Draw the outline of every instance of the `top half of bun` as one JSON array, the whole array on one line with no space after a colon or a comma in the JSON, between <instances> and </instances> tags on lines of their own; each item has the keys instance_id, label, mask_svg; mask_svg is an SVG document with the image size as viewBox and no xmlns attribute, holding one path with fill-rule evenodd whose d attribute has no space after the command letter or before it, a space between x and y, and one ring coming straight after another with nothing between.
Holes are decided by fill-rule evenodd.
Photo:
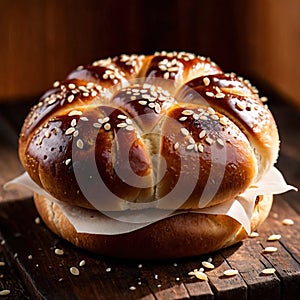
<instances>
[{"instance_id":1,"label":"top half of bun","mask_svg":"<svg viewBox=\"0 0 300 300\"><path fill-rule=\"evenodd\" d=\"M122 55L112 58L103 59L86 66L79 66L45 93L31 111L24 122L19 141L19 155L22 163L32 179L41 187L57 199L89 208L94 206L88 198L103 199L99 187L99 179L112 194L130 202L152 203L167 196L179 185L190 190L189 195L177 194L187 199L179 207L186 209L199 207L199 198L209 183L219 185L209 201L204 201L206 207L231 199L245 190L262 176L276 161L279 149L279 140L277 128L271 113L260 97L257 90L249 82L233 74L226 74L210 59L183 52L160 52L153 55ZM111 207L107 209L124 209L127 205ZM109 197L106 192L105 197L109 203Z\"/></svg>"}]
</instances>

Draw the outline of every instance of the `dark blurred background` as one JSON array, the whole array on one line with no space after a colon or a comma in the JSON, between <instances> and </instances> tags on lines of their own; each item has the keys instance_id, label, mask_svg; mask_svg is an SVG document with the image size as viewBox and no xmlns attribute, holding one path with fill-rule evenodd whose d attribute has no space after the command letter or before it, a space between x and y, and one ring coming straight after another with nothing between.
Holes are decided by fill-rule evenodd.
<instances>
[{"instance_id":1,"label":"dark blurred background","mask_svg":"<svg viewBox=\"0 0 300 300\"><path fill-rule=\"evenodd\" d=\"M63 79L68 72L78 65L87 63L100 58L125 53L141 53L150 54L158 50L183 50L210 57L226 71L233 71L254 81L255 86L269 86L285 97L293 105L300 107L300 57L300 0L277 1L267 0L247 0L209 1L195 0L153 1L64 0L0 0L0 102L23 101L34 100L57 79Z\"/></svg>"}]
</instances>

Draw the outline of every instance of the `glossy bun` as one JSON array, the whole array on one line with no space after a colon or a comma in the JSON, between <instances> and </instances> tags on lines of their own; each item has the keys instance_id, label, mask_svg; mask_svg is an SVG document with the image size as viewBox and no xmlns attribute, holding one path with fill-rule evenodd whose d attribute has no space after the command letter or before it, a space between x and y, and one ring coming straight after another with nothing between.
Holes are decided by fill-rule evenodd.
<instances>
[{"instance_id":1,"label":"glossy bun","mask_svg":"<svg viewBox=\"0 0 300 300\"><path fill-rule=\"evenodd\" d=\"M276 125L270 112L261 100L256 89L246 81L233 74L226 74L210 59L183 52L163 52L152 55L124 55L96 61L90 65L78 67L63 80L54 83L53 88L46 92L32 109L25 121L19 140L19 156L26 170L33 180L55 198L73 205L89 208L99 205L103 210L124 210L132 207L130 203L141 203L167 209L196 209L200 207L212 206L232 199L257 181L275 162L278 154L279 140ZM190 190L188 195L177 194L182 203L176 203L171 192L179 186ZM103 195L99 187L99 179L113 196ZM203 193L208 185L217 187L214 193ZM117 203L111 199L116 196L123 199ZM159 204L161 198L168 200Z\"/></svg>"}]
</instances>

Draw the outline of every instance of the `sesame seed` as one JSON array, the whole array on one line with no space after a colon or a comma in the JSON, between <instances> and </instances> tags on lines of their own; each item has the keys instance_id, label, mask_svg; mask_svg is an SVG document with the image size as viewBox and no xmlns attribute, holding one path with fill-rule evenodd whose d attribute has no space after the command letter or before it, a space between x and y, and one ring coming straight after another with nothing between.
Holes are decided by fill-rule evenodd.
<instances>
[{"instance_id":1,"label":"sesame seed","mask_svg":"<svg viewBox=\"0 0 300 300\"><path fill-rule=\"evenodd\" d=\"M138 268L142 268L142 264L140 264L139 263Z\"/></svg>"},{"instance_id":2,"label":"sesame seed","mask_svg":"<svg viewBox=\"0 0 300 300\"><path fill-rule=\"evenodd\" d=\"M123 120L127 118L127 116L120 114L116 117L119 119L122 119Z\"/></svg>"},{"instance_id":3,"label":"sesame seed","mask_svg":"<svg viewBox=\"0 0 300 300\"><path fill-rule=\"evenodd\" d=\"M204 150L204 148L202 144L198 144L198 150L199 152L203 152Z\"/></svg>"},{"instance_id":4,"label":"sesame seed","mask_svg":"<svg viewBox=\"0 0 300 300\"><path fill-rule=\"evenodd\" d=\"M275 247L266 247L264 250L264 252L269 253L276 252L278 249Z\"/></svg>"},{"instance_id":5,"label":"sesame seed","mask_svg":"<svg viewBox=\"0 0 300 300\"><path fill-rule=\"evenodd\" d=\"M217 93L215 97L218 98L224 98L225 96L225 94L223 93Z\"/></svg>"},{"instance_id":6,"label":"sesame seed","mask_svg":"<svg viewBox=\"0 0 300 300\"><path fill-rule=\"evenodd\" d=\"M78 276L80 273L77 267L71 267L70 269L70 273L75 276Z\"/></svg>"},{"instance_id":7,"label":"sesame seed","mask_svg":"<svg viewBox=\"0 0 300 300\"><path fill-rule=\"evenodd\" d=\"M134 124L133 123L132 120L127 118L125 122L130 125Z\"/></svg>"},{"instance_id":8,"label":"sesame seed","mask_svg":"<svg viewBox=\"0 0 300 300\"><path fill-rule=\"evenodd\" d=\"M208 137L204 140L210 145L214 142L211 138Z\"/></svg>"},{"instance_id":9,"label":"sesame seed","mask_svg":"<svg viewBox=\"0 0 300 300\"><path fill-rule=\"evenodd\" d=\"M224 116L223 116L219 119L219 123L222 125L227 125L227 118Z\"/></svg>"},{"instance_id":10,"label":"sesame seed","mask_svg":"<svg viewBox=\"0 0 300 300\"><path fill-rule=\"evenodd\" d=\"M135 286L131 286L130 285L129 290L134 291L132 290L136 290L136 287Z\"/></svg>"},{"instance_id":11,"label":"sesame seed","mask_svg":"<svg viewBox=\"0 0 300 300\"><path fill-rule=\"evenodd\" d=\"M240 111L241 109L241 111L245 109L245 105L243 103L239 102L237 104L236 102L236 106Z\"/></svg>"},{"instance_id":12,"label":"sesame seed","mask_svg":"<svg viewBox=\"0 0 300 300\"><path fill-rule=\"evenodd\" d=\"M68 115L68 116L81 115L82 115L82 111L76 110L71 111Z\"/></svg>"},{"instance_id":13,"label":"sesame seed","mask_svg":"<svg viewBox=\"0 0 300 300\"><path fill-rule=\"evenodd\" d=\"M195 271L194 274L196 277L197 278L203 281L207 281L208 279L207 275L203 272L199 271Z\"/></svg>"},{"instance_id":14,"label":"sesame seed","mask_svg":"<svg viewBox=\"0 0 300 300\"><path fill-rule=\"evenodd\" d=\"M260 235L256 232L255 231L251 232L252 233L248 236L251 238L254 238L259 236Z\"/></svg>"},{"instance_id":15,"label":"sesame seed","mask_svg":"<svg viewBox=\"0 0 300 300\"><path fill-rule=\"evenodd\" d=\"M32 255L28 255L28 259L30 260L34 257Z\"/></svg>"},{"instance_id":16,"label":"sesame seed","mask_svg":"<svg viewBox=\"0 0 300 300\"><path fill-rule=\"evenodd\" d=\"M79 149L83 149L84 145L83 141L80 139L78 139L76 143L76 144Z\"/></svg>"},{"instance_id":17,"label":"sesame seed","mask_svg":"<svg viewBox=\"0 0 300 300\"><path fill-rule=\"evenodd\" d=\"M294 225L294 221L291 219L284 219L282 222L283 225Z\"/></svg>"},{"instance_id":18,"label":"sesame seed","mask_svg":"<svg viewBox=\"0 0 300 300\"><path fill-rule=\"evenodd\" d=\"M190 144L185 147L187 148L185 149L190 150L194 149L194 144Z\"/></svg>"},{"instance_id":19,"label":"sesame seed","mask_svg":"<svg viewBox=\"0 0 300 300\"><path fill-rule=\"evenodd\" d=\"M73 83L69 83L68 85L69 89L75 89L76 87L77 86Z\"/></svg>"},{"instance_id":20,"label":"sesame seed","mask_svg":"<svg viewBox=\"0 0 300 300\"><path fill-rule=\"evenodd\" d=\"M202 139L206 134L206 130L202 130L199 134L199 138Z\"/></svg>"},{"instance_id":21,"label":"sesame seed","mask_svg":"<svg viewBox=\"0 0 300 300\"><path fill-rule=\"evenodd\" d=\"M195 144L195 141L193 137L189 137L189 140L188 138L189 143L194 144Z\"/></svg>"},{"instance_id":22,"label":"sesame seed","mask_svg":"<svg viewBox=\"0 0 300 300\"><path fill-rule=\"evenodd\" d=\"M215 114L215 110L211 107L208 107L207 110L208 113L212 115Z\"/></svg>"},{"instance_id":23,"label":"sesame seed","mask_svg":"<svg viewBox=\"0 0 300 300\"><path fill-rule=\"evenodd\" d=\"M226 270L222 273L226 276L234 276L238 274L239 273L238 270L233 269L229 269L227 270Z\"/></svg>"},{"instance_id":24,"label":"sesame seed","mask_svg":"<svg viewBox=\"0 0 300 300\"><path fill-rule=\"evenodd\" d=\"M40 224L40 218L38 217L36 217L34 221L36 225L37 224Z\"/></svg>"},{"instance_id":25,"label":"sesame seed","mask_svg":"<svg viewBox=\"0 0 300 300\"><path fill-rule=\"evenodd\" d=\"M207 261L203 261L202 263L203 267L207 268L208 269L214 269L215 267L212 263Z\"/></svg>"},{"instance_id":26,"label":"sesame seed","mask_svg":"<svg viewBox=\"0 0 300 300\"><path fill-rule=\"evenodd\" d=\"M200 115L195 113L193 115L193 119L196 120L198 120L200 117Z\"/></svg>"},{"instance_id":27,"label":"sesame seed","mask_svg":"<svg viewBox=\"0 0 300 300\"><path fill-rule=\"evenodd\" d=\"M180 278L178 277L177 276L175 280L177 281L180 281Z\"/></svg>"},{"instance_id":28,"label":"sesame seed","mask_svg":"<svg viewBox=\"0 0 300 300\"><path fill-rule=\"evenodd\" d=\"M148 102L145 100L141 100L137 102L142 105L147 105Z\"/></svg>"},{"instance_id":29,"label":"sesame seed","mask_svg":"<svg viewBox=\"0 0 300 300\"><path fill-rule=\"evenodd\" d=\"M133 131L134 130L133 126L129 125L126 127L127 132L128 131Z\"/></svg>"},{"instance_id":30,"label":"sesame seed","mask_svg":"<svg viewBox=\"0 0 300 300\"><path fill-rule=\"evenodd\" d=\"M268 100L268 98L264 96L259 99L263 102L267 102Z\"/></svg>"},{"instance_id":31,"label":"sesame seed","mask_svg":"<svg viewBox=\"0 0 300 300\"><path fill-rule=\"evenodd\" d=\"M73 127L71 127L67 129L65 133L65 135L69 135L74 133L73 132L75 131L75 128Z\"/></svg>"},{"instance_id":32,"label":"sesame seed","mask_svg":"<svg viewBox=\"0 0 300 300\"><path fill-rule=\"evenodd\" d=\"M81 85L81 86L78 87L79 90L83 92L89 93L89 91L86 87Z\"/></svg>"},{"instance_id":33,"label":"sesame seed","mask_svg":"<svg viewBox=\"0 0 300 300\"><path fill-rule=\"evenodd\" d=\"M209 97L214 97L215 96L213 92L206 92L205 94Z\"/></svg>"},{"instance_id":34,"label":"sesame seed","mask_svg":"<svg viewBox=\"0 0 300 300\"><path fill-rule=\"evenodd\" d=\"M86 261L85 260L81 260L79 263L80 268L81 267L85 265L86 263Z\"/></svg>"},{"instance_id":35,"label":"sesame seed","mask_svg":"<svg viewBox=\"0 0 300 300\"><path fill-rule=\"evenodd\" d=\"M100 128L103 126L99 123L94 123L93 126L95 128Z\"/></svg>"},{"instance_id":36,"label":"sesame seed","mask_svg":"<svg viewBox=\"0 0 300 300\"><path fill-rule=\"evenodd\" d=\"M217 141L218 144L222 146L224 146L224 141L220 138L218 138Z\"/></svg>"},{"instance_id":37,"label":"sesame seed","mask_svg":"<svg viewBox=\"0 0 300 300\"><path fill-rule=\"evenodd\" d=\"M219 116L215 114L213 115L211 115L211 119L214 120L219 120Z\"/></svg>"},{"instance_id":38,"label":"sesame seed","mask_svg":"<svg viewBox=\"0 0 300 300\"><path fill-rule=\"evenodd\" d=\"M96 92L98 91L92 91L91 94L92 97L96 97L98 93Z\"/></svg>"},{"instance_id":39,"label":"sesame seed","mask_svg":"<svg viewBox=\"0 0 300 300\"><path fill-rule=\"evenodd\" d=\"M5 262L4 261L0 261L0 267L3 266L5 266Z\"/></svg>"},{"instance_id":40,"label":"sesame seed","mask_svg":"<svg viewBox=\"0 0 300 300\"><path fill-rule=\"evenodd\" d=\"M54 251L55 254L58 255L63 255L64 253L65 252L61 249L56 248Z\"/></svg>"},{"instance_id":41,"label":"sesame seed","mask_svg":"<svg viewBox=\"0 0 300 300\"><path fill-rule=\"evenodd\" d=\"M173 148L175 149L173 150L177 150L179 147L179 143L177 142L175 143Z\"/></svg>"},{"instance_id":42,"label":"sesame seed","mask_svg":"<svg viewBox=\"0 0 300 300\"><path fill-rule=\"evenodd\" d=\"M10 294L10 290L6 289L0 291L0 296L5 296Z\"/></svg>"},{"instance_id":43,"label":"sesame seed","mask_svg":"<svg viewBox=\"0 0 300 300\"><path fill-rule=\"evenodd\" d=\"M262 274L269 275L273 274L277 271L276 270L275 268L267 268L263 270L262 273Z\"/></svg>"},{"instance_id":44,"label":"sesame seed","mask_svg":"<svg viewBox=\"0 0 300 300\"><path fill-rule=\"evenodd\" d=\"M70 157L69 159L66 159L65 164L65 165L69 165L69 164L71 161Z\"/></svg>"},{"instance_id":45,"label":"sesame seed","mask_svg":"<svg viewBox=\"0 0 300 300\"><path fill-rule=\"evenodd\" d=\"M54 86L55 88L59 86L60 84L60 82L59 81L55 81L53 84L53 88Z\"/></svg>"},{"instance_id":46,"label":"sesame seed","mask_svg":"<svg viewBox=\"0 0 300 300\"><path fill-rule=\"evenodd\" d=\"M178 66L172 66L174 67L169 67L168 70L168 72L178 72L179 68Z\"/></svg>"},{"instance_id":47,"label":"sesame seed","mask_svg":"<svg viewBox=\"0 0 300 300\"><path fill-rule=\"evenodd\" d=\"M160 114L161 110L161 108L159 104L160 103L155 103L155 112L158 114Z\"/></svg>"},{"instance_id":48,"label":"sesame seed","mask_svg":"<svg viewBox=\"0 0 300 300\"><path fill-rule=\"evenodd\" d=\"M49 131L46 131L44 135L46 138L49 138L51 134L50 133Z\"/></svg>"},{"instance_id":49,"label":"sesame seed","mask_svg":"<svg viewBox=\"0 0 300 300\"><path fill-rule=\"evenodd\" d=\"M182 122L187 120L187 117L185 115L184 117L180 117L178 120Z\"/></svg>"},{"instance_id":50,"label":"sesame seed","mask_svg":"<svg viewBox=\"0 0 300 300\"><path fill-rule=\"evenodd\" d=\"M86 86L88 90L89 89L92 89L94 85L94 83L92 82L88 82Z\"/></svg>"},{"instance_id":51,"label":"sesame seed","mask_svg":"<svg viewBox=\"0 0 300 300\"><path fill-rule=\"evenodd\" d=\"M120 123L116 125L118 126L116 127L122 128L127 126L127 124L125 123Z\"/></svg>"},{"instance_id":52,"label":"sesame seed","mask_svg":"<svg viewBox=\"0 0 300 300\"><path fill-rule=\"evenodd\" d=\"M71 124L72 127L76 126L77 121L75 120L77 119L72 119Z\"/></svg>"},{"instance_id":53,"label":"sesame seed","mask_svg":"<svg viewBox=\"0 0 300 300\"><path fill-rule=\"evenodd\" d=\"M103 124L109 121L111 119L108 117L104 117L106 118L101 119L97 119L102 121L98 121L102 124Z\"/></svg>"},{"instance_id":54,"label":"sesame seed","mask_svg":"<svg viewBox=\"0 0 300 300\"><path fill-rule=\"evenodd\" d=\"M189 135L189 131L185 128L182 128L180 129L182 134L185 136Z\"/></svg>"},{"instance_id":55,"label":"sesame seed","mask_svg":"<svg viewBox=\"0 0 300 300\"><path fill-rule=\"evenodd\" d=\"M280 239L281 237L281 235L279 234L273 234L269 236L267 240L270 241L276 241Z\"/></svg>"},{"instance_id":56,"label":"sesame seed","mask_svg":"<svg viewBox=\"0 0 300 300\"><path fill-rule=\"evenodd\" d=\"M163 285L159 284L158 283L157 288L159 288Z\"/></svg>"},{"instance_id":57,"label":"sesame seed","mask_svg":"<svg viewBox=\"0 0 300 300\"><path fill-rule=\"evenodd\" d=\"M74 94L72 94L68 96L67 100L70 104L74 99L75 98Z\"/></svg>"},{"instance_id":58,"label":"sesame seed","mask_svg":"<svg viewBox=\"0 0 300 300\"><path fill-rule=\"evenodd\" d=\"M217 92L217 93L221 93L222 92L220 88L217 86L214 87Z\"/></svg>"},{"instance_id":59,"label":"sesame seed","mask_svg":"<svg viewBox=\"0 0 300 300\"><path fill-rule=\"evenodd\" d=\"M204 77L203 80L204 85L207 86L210 84L210 81L208 77Z\"/></svg>"},{"instance_id":60,"label":"sesame seed","mask_svg":"<svg viewBox=\"0 0 300 300\"><path fill-rule=\"evenodd\" d=\"M111 268L109 266L107 269L106 267L106 272L111 272Z\"/></svg>"},{"instance_id":61,"label":"sesame seed","mask_svg":"<svg viewBox=\"0 0 300 300\"><path fill-rule=\"evenodd\" d=\"M194 112L191 110L184 110L183 109L182 114L186 116L193 115Z\"/></svg>"},{"instance_id":62,"label":"sesame seed","mask_svg":"<svg viewBox=\"0 0 300 300\"><path fill-rule=\"evenodd\" d=\"M167 80L168 78L169 80L169 72L165 72L163 75L163 78Z\"/></svg>"},{"instance_id":63,"label":"sesame seed","mask_svg":"<svg viewBox=\"0 0 300 300\"><path fill-rule=\"evenodd\" d=\"M154 108L155 107L155 103L152 102L147 105L151 108Z\"/></svg>"}]
</instances>

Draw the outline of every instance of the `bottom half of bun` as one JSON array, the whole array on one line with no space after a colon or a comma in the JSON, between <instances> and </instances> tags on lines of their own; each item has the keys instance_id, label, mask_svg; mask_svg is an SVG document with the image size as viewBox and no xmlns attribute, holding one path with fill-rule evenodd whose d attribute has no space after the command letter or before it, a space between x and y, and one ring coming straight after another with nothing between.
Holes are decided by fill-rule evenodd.
<instances>
[{"instance_id":1,"label":"bottom half of bun","mask_svg":"<svg viewBox=\"0 0 300 300\"><path fill-rule=\"evenodd\" d=\"M217 215L197 213L186 213L173 216L167 218L156 222L143 228L124 234L110 235L78 233L61 210L60 207L45 197L35 193L34 198L36 207L43 221L54 233L81 248L103 255L114 257L130 259L170 259L187 257L200 255L215 251L232 245L247 237L247 234L242 225L230 217L225 215ZM273 195L258 196L251 220L251 230L254 231L265 219L268 215L272 205Z\"/></svg>"}]
</instances>

